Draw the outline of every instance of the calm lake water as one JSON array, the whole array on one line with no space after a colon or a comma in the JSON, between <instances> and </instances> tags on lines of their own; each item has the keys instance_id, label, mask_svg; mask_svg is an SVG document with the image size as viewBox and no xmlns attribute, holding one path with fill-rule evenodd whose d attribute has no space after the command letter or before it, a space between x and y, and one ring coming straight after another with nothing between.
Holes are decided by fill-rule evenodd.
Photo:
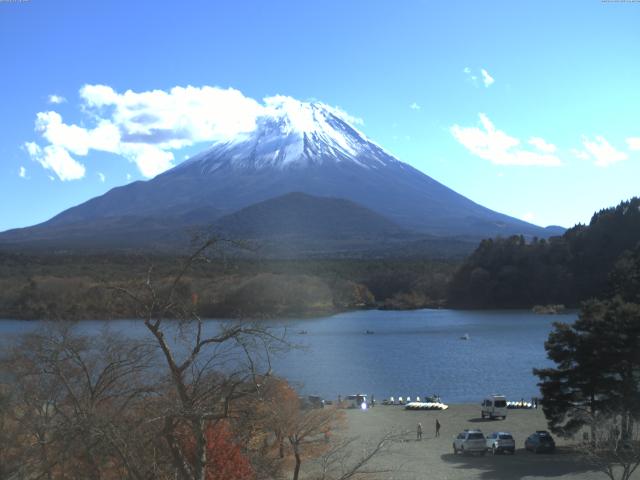
<instances>
[{"instance_id":1,"label":"calm lake water","mask_svg":"<svg viewBox=\"0 0 640 480\"><path fill-rule=\"evenodd\" d=\"M530 398L539 394L532 368L550 365L544 350L544 343L555 321L574 322L576 313L551 316L537 315L527 311L484 311L418 310L413 311L357 311L316 319L290 320L273 323L279 328L286 325L290 340L304 348L292 350L273 361L273 371L297 384L302 392L334 399L340 394L365 393L380 400L389 396L414 396L438 393L445 403L479 403L483 396L492 393L503 393L510 399ZM99 334L106 325L111 329L136 337L147 335L140 321L86 321L79 324L81 332ZM9 343L14 335L38 328L43 323L0 320L0 337ZM468 340L460 339L467 334Z\"/></svg>"}]
</instances>

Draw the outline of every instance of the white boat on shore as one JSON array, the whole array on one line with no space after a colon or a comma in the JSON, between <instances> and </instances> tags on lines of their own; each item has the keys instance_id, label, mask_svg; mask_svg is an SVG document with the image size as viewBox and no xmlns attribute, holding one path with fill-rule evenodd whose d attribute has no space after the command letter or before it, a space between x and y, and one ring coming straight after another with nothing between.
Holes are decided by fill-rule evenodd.
<instances>
[{"instance_id":1,"label":"white boat on shore","mask_svg":"<svg viewBox=\"0 0 640 480\"><path fill-rule=\"evenodd\" d=\"M440 402L410 402L405 405L405 410L444 410L448 409L448 405L444 404Z\"/></svg>"}]
</instances>

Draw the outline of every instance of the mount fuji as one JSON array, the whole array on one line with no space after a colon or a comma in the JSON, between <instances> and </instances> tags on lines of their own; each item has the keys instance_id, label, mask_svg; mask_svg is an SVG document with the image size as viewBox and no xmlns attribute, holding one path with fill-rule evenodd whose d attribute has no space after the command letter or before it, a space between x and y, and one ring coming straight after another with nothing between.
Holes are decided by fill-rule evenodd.
<instances>
[{"instance_id":1,"label":"mount fuji","mask_svg":"<svg viewBox=\"0 0 640 480\"><path fill-rule=\"evenodd\" d=\"M184 239L182 233L186 228L214 224L224 232L226 218L233 217L236 224L243 209L296 191L320 199L341 199L369 211L368 217L386 222L385 231L404 232L438 238L455 237L473 240L491 236L518 234L543 237L563 233L558 229L545 229L486 208L459 194L391 155L355 128L343 112L318 102L302 102L286 97L277 97L256 121L254 130L216 144L173 168L148 181L139 181L113 189L103 195L71 208L36 226L0 233L0 244L65 248L137 248L154 247L171 248ZM335 201L322 208L334 208L334 216L341 213ZM279 202L277 216L287 216L287 210ZM261 232L267 227L261 221Z\"/></svg>"}]
</instances>

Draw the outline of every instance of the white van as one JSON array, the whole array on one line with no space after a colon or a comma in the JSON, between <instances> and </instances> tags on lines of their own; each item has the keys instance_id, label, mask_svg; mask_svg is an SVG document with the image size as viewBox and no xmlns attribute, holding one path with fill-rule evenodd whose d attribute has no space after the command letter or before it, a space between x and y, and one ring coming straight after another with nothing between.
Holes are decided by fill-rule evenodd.
<instances>
[{"instance_id":1,"label":"white van","mask_svg":"<svg viewBox=\"0 0 640 480\"><path fill-rule=\"evenodd\" d=\"M348 408L359 408L363 410L366 410L368 406L367 399L367 395L363 394L356 394L354 395L348 395L346 398Z\"/></svg>"},{"instance_id":2,"label":"white van","mask_svg":"<svg viewBox=\"0 0 640 480\"><path fill-rule=\"evenodd\" d=\"M482 401L481 416L483 419L487 417L491 419L500 417L505 420L507 413L507 403L506 399L504 395L493 394L493 395L488 396Z\"/></svg>"}]
</instances>

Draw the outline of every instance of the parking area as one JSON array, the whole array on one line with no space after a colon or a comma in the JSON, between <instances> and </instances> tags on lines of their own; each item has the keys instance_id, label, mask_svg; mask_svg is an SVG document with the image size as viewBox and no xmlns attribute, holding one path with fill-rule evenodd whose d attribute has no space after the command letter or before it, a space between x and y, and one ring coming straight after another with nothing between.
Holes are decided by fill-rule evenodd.
<instances>
[{"instance_id":1,"label":"parking area","mask_svg":"<svg viewBox=\"0 0 640 480\"><path fill-rule=\"evenodd\" d=\"M359 445L377 439L389 431L406 431L401 440L386 453L377 458L375 465L379 470L391 470L379 476L390 480L429 479L447 480L468 479L496 479L503 480L526 479L582 479L586 480L607 478L604 474L595 470L570 451L567 441L556 437L557 451L553 454L535 454L524 450L524 441L533 431L547 429L545 418L541 410L509 410L506 420L495 420L481 419L480 401L477 405L454 405L443 411L408 411L400 406L377 406L366 411L348 410L346 435L360 437ZM516 455L454 455L452 446L454 437L465 429L480 429L485 435L495 431L507 431L513 434L516 444ZM423 431L422 440L416 440L416 430L418 422L422 424ZM435 422L437 418L441 424L440 437L435 437Z\"/></svg>"}]
</instances>

